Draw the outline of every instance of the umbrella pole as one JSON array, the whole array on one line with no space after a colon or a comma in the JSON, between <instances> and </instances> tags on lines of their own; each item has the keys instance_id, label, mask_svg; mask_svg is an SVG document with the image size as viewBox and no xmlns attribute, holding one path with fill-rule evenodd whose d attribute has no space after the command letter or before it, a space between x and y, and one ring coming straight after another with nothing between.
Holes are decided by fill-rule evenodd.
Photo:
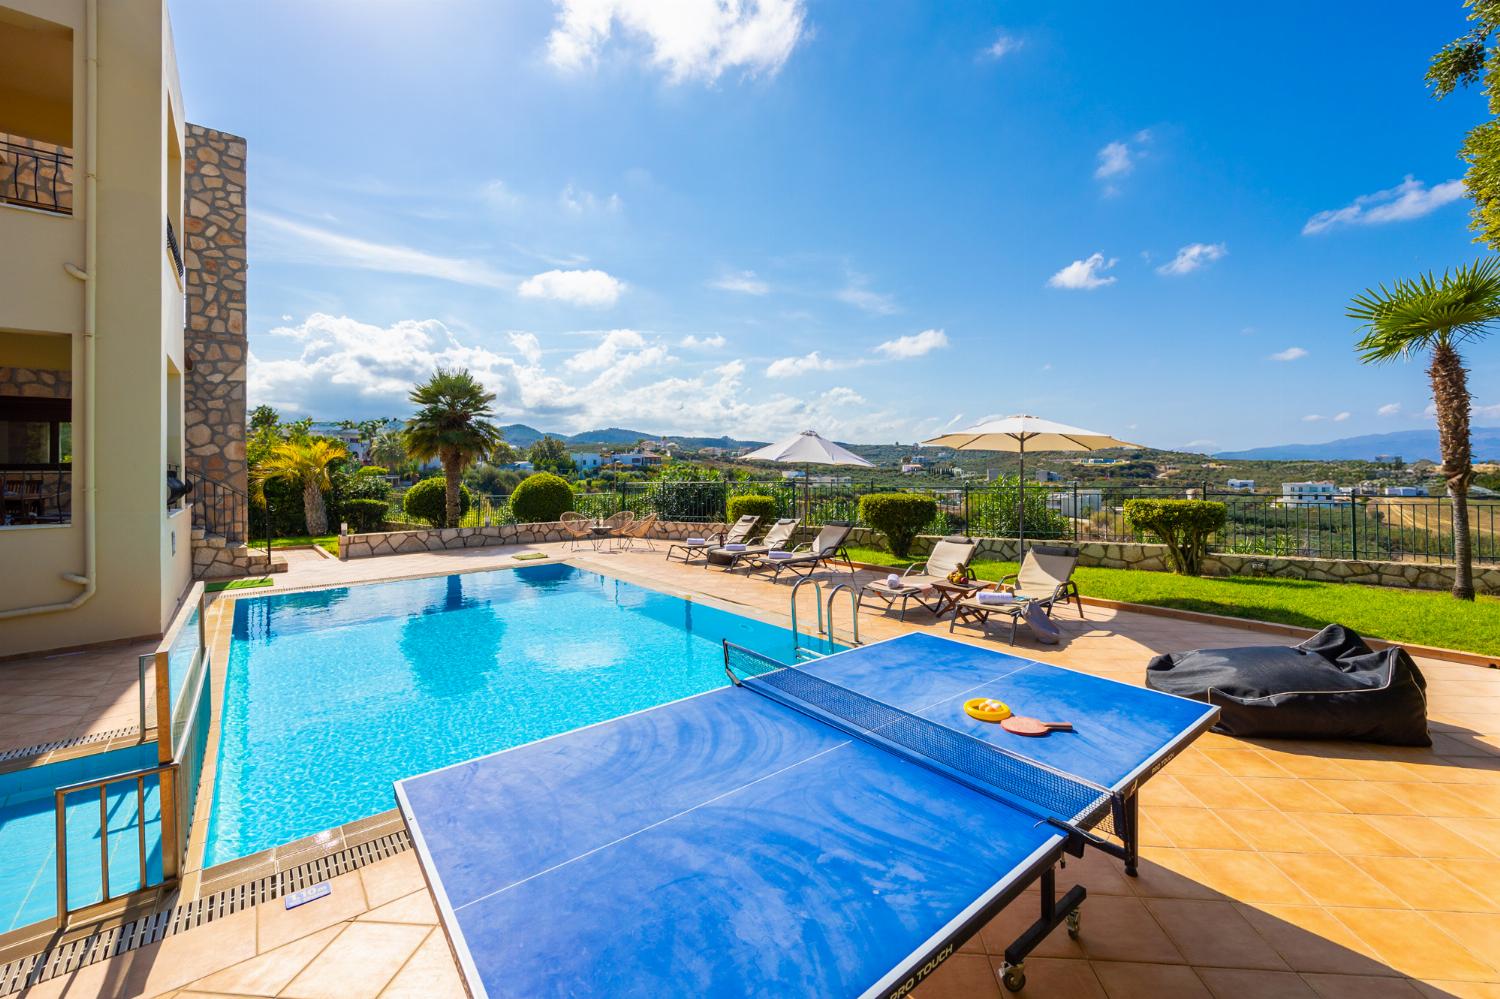
<instances>
[{"instance_id":1,"label":"umbrella pole","mask_svg":"<svg viewBox=\"0 0 1500 999\"><path fill-rule=\"evenodd\" d=\"M1024 560L1024 521L1025 487L1026 483L1024 470L1025 442L1024 436L1020 441L1019 455L1020 459L1020 466L1018 487L1019 499L1018 522L1018 563Z\"/></svg>"}]
</instances>

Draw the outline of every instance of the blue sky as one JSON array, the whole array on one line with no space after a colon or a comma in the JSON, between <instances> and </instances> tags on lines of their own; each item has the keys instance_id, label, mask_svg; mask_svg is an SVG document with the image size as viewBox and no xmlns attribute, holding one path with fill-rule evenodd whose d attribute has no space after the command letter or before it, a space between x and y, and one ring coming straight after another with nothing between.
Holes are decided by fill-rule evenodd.
<instances>
[{"instance_id":1,"label":"blue sky","mask_svg":"<svg viewBox=\"0 0 1500 999\"><path fill-rule=\"evenodd\" d=\"M727 13L713 0L549 0L423 3L263 0L255 5L174 1L171 10L189 119L249 138L251 401L321 418L405 415L407 386L436 364L469 366L498 393L501 419L569 432L601 426L762 438L811 426L844 440L910 441L997 414L1029 412L1157 446L1213 450L1428 426L1422 365L1360 366L1344 309L1350 295L1371 284L1474 259L1455 149L1483 109L1477 93L1433 102L1421 82L1429 54L1465 29L1459 1L1258 4L1227 17L1221 5L1021 2L948 4L748 0ZM1469 349L1477 424L1500 424L1500 341Z\"/></svg>"}]
</instances>

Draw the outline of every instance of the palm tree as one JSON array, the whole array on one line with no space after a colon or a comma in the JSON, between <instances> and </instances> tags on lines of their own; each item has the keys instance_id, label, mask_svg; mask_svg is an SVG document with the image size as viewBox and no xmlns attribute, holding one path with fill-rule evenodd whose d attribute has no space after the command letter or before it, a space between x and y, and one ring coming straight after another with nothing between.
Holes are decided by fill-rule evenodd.
<instances>
[{"instance_id":1,"label":"palm tree","mask_svg":"<svg viewBox=\"0 0 1500 999\"><path fill-rule=\"evenodd\" d=\"M1490 335L1500 319L1500 258L1490 258L1435 277L1431 274L1366 291L1352 300L1346 315L1360 322L1364 335L1357 346L1365 363L1379 363L1429 352L1428 373L1436 409L1442 467L1453 512L1455 574L1452 592L1455 599L1474 600L1467 494L1473 474L1470 438L1470 392L1458 345Z\"/></svg>"},{"instance_id":2,"label":"palm tree","mask_svg":"<svg viewBox=\"0 0 1500 999\"><path fill-rule=\"evenodd\" d=\"M469 464L490 454L503 439L500 430L488 421L495 395L486 391L467 369L449 371L439 368L426 382L413 388L408 398L421 409L406 424L404 432L408 454L419 461L436 458L442 462L446 479L445 525L456 526L460 515L460 488L463 471Z\"/></svg>"},{"instance_id":3,"label":"palm tree","mask_svg":"<svg viewBox=\"0 0 1500 999\"><path fill-rule=\"evenodd\" d=\"M284 442L275 446L254 471L257 490L263 502L265 482L283 481L301 485L306 524L309 534L320 537L328 531L327 515L322 492L332 487L328 468L332 463L347 456L347 450L337 442L324 437Z\"/></svg>"}]
</instances>

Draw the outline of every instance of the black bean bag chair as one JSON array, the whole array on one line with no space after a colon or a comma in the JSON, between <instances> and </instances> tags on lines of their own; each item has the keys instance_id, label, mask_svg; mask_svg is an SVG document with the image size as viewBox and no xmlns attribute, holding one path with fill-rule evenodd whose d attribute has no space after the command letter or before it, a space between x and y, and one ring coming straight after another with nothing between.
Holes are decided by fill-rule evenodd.
<instances>
[{"instance_id":1,"label":"black bean bag chair","mask_svg":"<svg viewBox=\"0 0 1500 999\"><path fill-rule=\"evenodd\" d=\"M1147 666L1146 683L1149 688L1217 705L1222 711L1214 731L1229 735L1313 739L1344 739L1405 746L1431 746L1426 717L1425 680L1412 658L1400 646L1373 652L1357 634L1339 625L1330 625L1297 647L1266 646L1201 650L1155 656Z\"/></svg>"}]
</instances>

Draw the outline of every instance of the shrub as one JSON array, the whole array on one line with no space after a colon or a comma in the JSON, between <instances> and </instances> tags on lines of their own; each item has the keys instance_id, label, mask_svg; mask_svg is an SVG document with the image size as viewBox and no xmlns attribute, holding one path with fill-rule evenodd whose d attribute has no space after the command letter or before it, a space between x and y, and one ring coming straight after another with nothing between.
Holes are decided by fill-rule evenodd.
<instances>
[{"instance_id":1,"label":"shrub","mask_svg":"<svg viewBox=\"0 0 1500 999\"><path fill-rule=\"evenodd\" d=\"M1208 537L1225 526L1227 519L1227 505L1221 502L1196 500L1156 499L1127 499L1124 504L1124 513L1127 525L1133 530L1149 533L1159 538L1166 546L1175 571L1182 574L1199 575Z\"/></svg>"},{"instance_id":2,"label":"shrub","mask_svg":"<svg viewBox=\"0 0 1500 999\"><path fill-rule=\"evenodd\" d=\"M937 502L932 496L911 493L874 493L861 497L859 503L860 518L865 524L885 534L893 555L903 558L908 556L913 541L919 532L936 518Z\"/></svg>"},{"instance_id":3,"label":"shrub","mask_svg":"<svg viewBox=\"0 0 1500 999\"><path fill-rule=\"evenodd\" d=\"M351 533L367 533L379 530L385 519L389 505L387 500L360 498L347 500L342 504L340 516L348 525Z\"/></svg>"},{"instance_id":4,"label":"shrub","mask_svg":"<svg viewBox=\"0 0 1500 999\"><path fill-rule=\"evenodd\" d=\"M517 523L540 523L557 521L563 513L574 509L574 494L567 481L554 474L546 472L538 472L529 476L518 485L511 497L511 509Z\"/></svg>"},{"instance_id":5,"label":"shrub","mask_svg":"<svg viewBox=\"0 0 1500 999\"><path fill-rule=\"evenodd\" d=\"M407 490L403 498L403 509L407 515L440 527L445 526L446 486L443 476L434 476L417 483ZM466 486L460 486L460 519L468 512L473 503L473 495Z\"/></svg>"},{"instance_id":6,"label":"shrub","mask_svg":"<svg viewBox=\"0 0 1500 999\"><path fill-rule=\"evenodd\" d=\"M758 494L744 494L729 498L727 505L727 518L731 523L746 515L753 515L760 518L759 524L763 527L776 519L779 507L777 499L771 496Z\"/></svg>"}]
</instances>

